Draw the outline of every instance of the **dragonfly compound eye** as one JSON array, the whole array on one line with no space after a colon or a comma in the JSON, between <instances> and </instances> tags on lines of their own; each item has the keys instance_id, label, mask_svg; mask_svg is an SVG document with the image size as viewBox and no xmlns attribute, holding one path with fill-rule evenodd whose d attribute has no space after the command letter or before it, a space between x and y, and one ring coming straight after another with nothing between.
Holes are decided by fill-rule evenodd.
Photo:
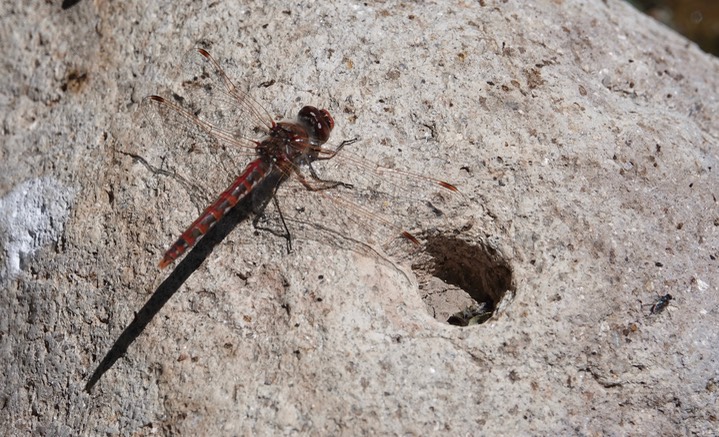
<instances>
[{"instance_id":1,"label":"dragonfly compound eye","mask_svg":"<svg viewBox=\"0 0 719 437\"><path fill-rule=\"evenodd\" d=\"M308 129L308 133L321 144L325 143L329 139L330 133L334 126L334 122L331 116L327 110L318 110L317 108L310 106L305 106L300 111L298 115L298 121L304 125Z\"/></svg>"}]
</instances>

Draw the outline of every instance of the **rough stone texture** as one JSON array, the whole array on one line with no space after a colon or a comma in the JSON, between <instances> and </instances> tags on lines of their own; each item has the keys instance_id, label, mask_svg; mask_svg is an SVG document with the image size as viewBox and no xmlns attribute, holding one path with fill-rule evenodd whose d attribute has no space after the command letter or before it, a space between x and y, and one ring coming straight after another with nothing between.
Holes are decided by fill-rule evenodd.
<instances>
[{"instance_id":1,"label":"rough stone texture","mask_svg":"<svg viewBox=\"0 0 719 437\"><path fill-rule=\"evenodd\" d=\"M363 3L304 2L288 6L226 2L111 2L86 0L63 12L58 2L5 2L0 6L2 142L0 149L1 245L0 342L4 372L0 387L0 427L9 435L135 435L358 434L549 435L716 435L719 388L719 306L718 109L719 63L687 41L618 1ZM214 166L182 147L149 140L136 114L141 97L165 89L183 54L194 45L208 46L217 58L243 72L242 82L256 85L274 78L275 85L257 91L273 113L289 115L305 102L328 107L336 116L335 139L362 136L357 153L391 158L413 170L451 180L463 191L459 202L445 204L443 217L425 225L425 246L415 256L413 271L396 259L310 238L299 240L288 256L281 240L240 225L199 268L88 395L82 390L90 374L168 272L155 268L161 253L200 209L176 177L152 170L160 167L209 183ZM501 305L489 323L465 328L451 327L427 313L427 296L463 289L475 298L489 297ZM673 296L666 311L651 315L651 304L667 293ZM399 210L396 219L416 228L411 212ZM147 160L148 166L122 152L130 150Z\"/></svg>"}]
</instances>

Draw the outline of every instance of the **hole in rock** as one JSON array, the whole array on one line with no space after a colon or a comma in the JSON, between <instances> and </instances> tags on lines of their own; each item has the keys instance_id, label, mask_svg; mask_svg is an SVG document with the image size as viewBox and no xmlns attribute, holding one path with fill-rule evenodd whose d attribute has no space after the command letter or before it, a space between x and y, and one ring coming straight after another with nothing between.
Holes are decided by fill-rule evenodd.
<instances>
[{"instance_id":1,"label":"hole in rock","mask_svg":"<svg viewBox=\"0 0 719 437\"><path fill-rule=\"evenodd\" d=\"M419 279L422 298L429 313L436 319L456 326L468 326L483 323L489 319L508 291L514 291L511 267L499 252L483 239L471 243L455 237L437 235L425 237L427 242L423 254L416 259L412 267Z\"/></svg>"}]
</instances>

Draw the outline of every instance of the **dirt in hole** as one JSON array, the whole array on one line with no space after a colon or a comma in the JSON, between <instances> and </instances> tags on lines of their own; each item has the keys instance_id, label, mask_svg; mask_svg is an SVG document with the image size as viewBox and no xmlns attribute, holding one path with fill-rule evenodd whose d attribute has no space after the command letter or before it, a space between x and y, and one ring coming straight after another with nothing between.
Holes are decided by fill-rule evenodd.
<instances>
[{"instance_id":1,"label":"dirt in hole","mask_svg":"<svg viewBox=\"0 0 719 437\"><path fill-rule=\"evenodd\" d=\"M435 319L459 326L465 326L483 323L491 317L499 303L508 291L514 291L511 267L501 254L485 240L481 239L471 243L459 238L438 235L427 237L424 254L412 266L419 278L422 297L428 311Z\"/></svg>"}]
</instances>

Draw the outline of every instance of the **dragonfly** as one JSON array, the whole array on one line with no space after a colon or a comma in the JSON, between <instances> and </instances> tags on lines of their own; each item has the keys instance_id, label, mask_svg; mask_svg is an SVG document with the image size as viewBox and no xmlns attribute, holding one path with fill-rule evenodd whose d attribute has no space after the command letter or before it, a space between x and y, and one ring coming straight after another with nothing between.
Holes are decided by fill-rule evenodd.
<instances>
[{"instance_id":1,"label":"dragonfly","mask_svg":"<svg viewBox=\"0 0 719 437\"><path fill-rule=\"evenodd\" d=\"M232 81L217 60L204 48L196 48L191 61L183 69L192 70L182 84L186 90L192 90L204 106L213 106L220 109L195 109L182 96L173 93L171 99L152 94L143 100L142 107L147 120L158 130L174 138L189 134L200 134L206 140L228 148L232 148L254 157L250 162L165 252L159 263L159 268L166 268L190 249L224 216L244 199L251 195L255 218L255 226L269 203L274 202L291 251L291 235L277 200L280 187L288 180L297 181L304 191L315 194L323 204L333 204L335 208L349 213L355 217L353 223L366 223L355 232L373 228L383 228L415 245L420 245L417 237L385 216L338 193L340 189L345 193L355 192L355 196L382 198L374 190L370 196L363 187L353 183L323 178L312 165L322 161L339 160L340 175L356 169L362 175L356 180L369 181L376 187L378 180L387 186L403 186L384 192L396 200L400 193L424 192L433 187L449 193L458 193L457 187L445 181L379 165L342 150L347 146L355 143L358 139L344 140L335 148L324 148L336 123L328 110L306 105L300 109L295 120L275 121L264 107ZM259 140L245 135L251 128L264 134ZM314 211L315 207L298 207L296 211ZM258 187L262 184L269 184L270 189L259 192Z\"/></svg>"}]
</instances>

